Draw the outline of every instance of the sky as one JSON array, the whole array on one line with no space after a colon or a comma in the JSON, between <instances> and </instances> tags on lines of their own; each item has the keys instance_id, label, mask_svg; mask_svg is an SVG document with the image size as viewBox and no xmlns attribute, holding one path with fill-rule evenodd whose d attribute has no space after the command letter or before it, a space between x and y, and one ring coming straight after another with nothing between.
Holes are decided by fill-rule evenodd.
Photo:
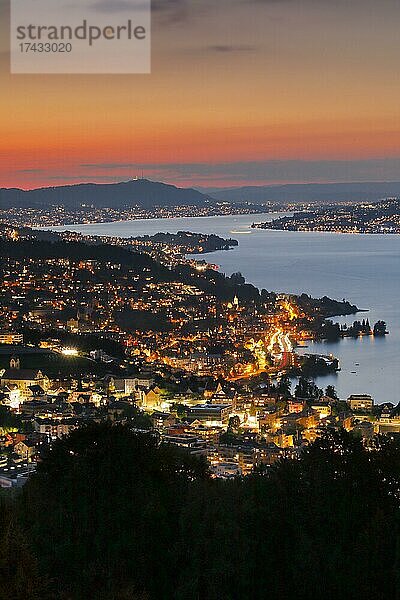
<instances>
[{"instance_id":1,"label":"sky","mask_svg":"<svg viewBox=\"0 0 400 600\"><path fill-rule=\"evenodd\" d=\"M0 187L31 188L89 181L104 182L127 180L143 172L146 177L178 185L211 187L304 182L366 181L400 180L400 35L400 2L393 0L153 0L152 21L152 71L150 75L11 75L9 67L9 2L0 0ZM95 10L116 12L127 4L121 0L93 0Z\"/></svg>"}]
</instances>

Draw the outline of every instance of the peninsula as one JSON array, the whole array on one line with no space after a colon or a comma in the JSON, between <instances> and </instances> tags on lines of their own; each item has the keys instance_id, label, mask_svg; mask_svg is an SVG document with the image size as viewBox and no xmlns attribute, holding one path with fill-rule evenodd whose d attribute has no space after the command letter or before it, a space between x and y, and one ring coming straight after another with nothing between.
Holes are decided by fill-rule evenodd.
<instances>
[{"instance_id":1,"label":"peninsula","mask_svg":"<svg viewBox=\"0 0 400 600\"><path fill-rule=\"evenodd\" d=\"M338 205L333 208L299 212L295 212L293 216L285 216L268 222L254 223L253 228L291 231L349 233L374 234L400 234L400 201L396 198L389 198L376 203L364 203L348 205Z\"/></svg>"}]
</instances>

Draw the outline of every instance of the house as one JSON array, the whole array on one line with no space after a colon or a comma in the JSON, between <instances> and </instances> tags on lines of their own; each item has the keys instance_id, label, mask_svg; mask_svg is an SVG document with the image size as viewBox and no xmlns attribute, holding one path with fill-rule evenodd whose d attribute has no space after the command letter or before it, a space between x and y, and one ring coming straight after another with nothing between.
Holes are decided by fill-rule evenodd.
<instances>
[{"instance_id":1,"label":"house","mask_svg":"<svg viewBox=\"0 0 400 600\"><path fill-rule=\"evenodd\" d=\"M328 404L326 404L319 402L317 403L312 404L311 409L317 414L318 414L320 419L322 419L326 418L330 416L332 412L331 406Z\"/></svg>"},{"instance_id":2,"label":"house","mask_svg":"<svg viewBox=\"0 0 400 600\"><path fill-rule=\"evenodd\" d=\"M320 436L320 431L316 428L308 428L310 429L305 429L302 433L302 438L309 443L314 443L319 436Z\"/></svg>"},{"instance_id":3,"label":"house","mask_svg":"<svg viewBox=\"0 0 400 600\"><path fill-rule=\"evenodd\" d=\"M241 476L242 472L240 467L237 463L233 462L222 462L211 466L211 472L215 477L225 479L230 479Z\"/></svg>"},{"instance_id":4,"label":"house","mask_svg":"<svg viewBox=\"0 0 400 600\"><path fill-rule=\"evenodd\" d=\"M44 396L45 394L44 390L41 386L36 384L36 385L29 386L29 391L30 389L31 395L35 398L39 398Z\"/></svg>"},{"instance_id":5,"label":"house","mask_svg":"<svg viewBox=\"0 0 400 600\"><path fill-rule=\"evenodd\" d=\"M217 405L222 405L224 404L232 406L233 410L236 410L236 404L237 394L235 390L230 390L224 389L219 383L217 389L211 397L211 403Z\"/></svg>"},{"instance_id":6,"label":"house","mask_svg":"<svg viewBox=\"0 0 400 600\"><path fill-rule=\"evenodd\" d=\"M157 386L150 388L139 388L135 394L135 398L138 404L145 410L153 411L161 408L162 401L161 398L161 390Z\"/></svg>"},{"instance_id":7,"label":"house","mask_svg":"<svg viewBox=\"0 0 400 600\"><path fill-rule=\"evenodd\" d=\"M19 411L20 410L20 406L23 401L22 392L14 385L10 387L6 386L1 388L0 393L0 403L10 407L11 409Z\"/></svg>"},{"instance_id":8,"label":"house","mask_svg":"<svg viewBox=\"0 0 400 600\"><path fill-rule=\"evenodd\" d=\"M265 412L259 415L258 422L260 432L270 429L275 430L281 428L281 414L278 412L273 412L269 413Z\"/></svg>"},{"instance_id":9,"label":"house","mask_svg":"<svg viewBox=\"0 0 400 600\"><path fill-rule=\"evenodd\" d=\"M23 335L24 334L11 331L0 331L0 344L11 345L15 345L22 344L23 342Z\"/></svg>"},{"instance_id":10,"label":"house","mask_svg":"<svg viewBox=\"0 0 400 600\"><path fill-rule=\"evenodd\" d=\"M189 429L192 434L202 438L209 444L218 444L220 436L224 431L224 429L220 427L216 426L206 426L197 420L191 423Z\"/></svg>"},{"instance_id":11,"label":"house","mask_svg":"<svg viewBox=\"0 0 400 600\"><path fill-rule=\"evenodd\" d=\"M18 389L21 393L22 398L26 399L32 396L32 392L31 387L40 386L44 392L49 388L49 378L39 370L27 369L20 369L20 362L18 358L12 357L10 363L10 368L0 371L0 387L6 386L10 389Z\"/></svg>"},{"instance_id":12,"label":"house","mask_svg":"<svg viewBox=\"0 0 400 600\"><path fill-rule=\"evenodd\" d=\"M69 393L64 387L60 386L56 387L48 388L47 393L48 395L54 397L58 397L60 396L66 398L68 397Z\"/></svg>"},{"instance_id":13,"label":"house","mask_svg":"<svg viewBox=\"0 0 400 600\"><path fill-rule=\"evenodd\" d=\"M167 428L176 423L176 419L172 414L155 411L151 416L151 420L155 429L159 430Z\"/></svg>"},{"instance_id":14,"label":"house","mask_svg":"<svg viewBox=\"0 0 400 600\"><path fill-rule=\"evenodd\" d=\"M68 320L67 320L66 324L69 331L76 333L79 331L79 320L76 318L72 318Z\"/></svg>"},{"instance_id":15,"label":"house","mask_svg":"<svg viewBox=\"0 0 400 600\"><path fill-rule=\"evenodd\" d=\"M306 429L312 429L316 427L318 425L319 421L319 415L316 414L318 413L310 413L307 411L303 412L305 413L300 414L298 419L297 420L297 424Z\"/></svg>"},{"instance_id":16,"label":"house","mask_svg":"<svg viewBox=\"0 0 400 600\"><path fill-rule=\"evenodd\" d=\"M279 447L275 443L271 442L260 447L257 452L256 463L257 466L262 465L272 465L285 456L285 450Z\"/></svg>"},{"instance_id":17,"label":"house","mask_svg":"<svg viewBox=\"0 0 400 600\"><path fill-rule=\"evenodd\" d=\"M127 412L132 405L128 402L120 401L114 401L108 405L107 410L107 414L109 419L113 422L120 421L125 419Z\"/></svg>"},{"instance_id":18,"label":"house","mask_svg":"<svg viewBox=\"0 0 400 600\"><path fill-rule=\"evenodd\" d=\"M280 448L289 448L294 446L294 436L291 434L287 434L281 431L276 434L277 435L272 436L268 436L268 440L275 444Z\"/></svg>"},{"instance_id":19,"label":"house","mask_svg":"<svg viewBox=\"0 0 400 600\"><path fill-rule=\"evenodd\" d=\"M204 421L212 425L220 425L228 423L229 417L232 410L232 405L226 404L199 404L189 409L188 414L191 418L196 419L202 422Z\"/></svg>"},{"instance_id":20,"label":"house","mask_svg":"<svg viewBox=\"0 0 400 600\"><path fill-rule=\"evenodd\" d=\"M29 401L23 402L20 406L20 411L23 416L29 417L33 417L39 413L44 413L51 412L53 406L41 399L38 400L34 399Z\"/></svg>"},{"instance_id":21,"label":"house","mask_svg":"<svg viewBox=\"0 0 400 600\"><path fill-rule=\"evenodd\" d=\"M374 405L374 400L370 395L366 394L353 394L348 397L347 401L351 410L356 411L371 411Z\"/></svg>"},{"instance_id":22,"label":"house","mask_svg":"<svg viewBox=\"0 0 400 600\"><path fill-rule=\"evenodd\" d=\"M209 447L209 460L212 466L212 470L214 473L218 473L217 465L227 465L225 464L235 465L238 470L237 474L246 475L250 473L258 463L258 448L252 443L246 443L237 446L235 445L220 445L216 448Z\"/></svg>"},{"instance_id":23,"label":"house","mask_svg":"<svg viewBox=\"0 0 400 600\"><path fill-rule=\"evenodd\" d=\"M170 444L182 447L189 451L190 454L197 455L206 455L207 451L206 446L206 442L202 439L190 434L184 433L177 435L164 435L162 439L164 443Z\"/></svg>"},{"instance_id":24,"label":"house","mask_svg":"<svg viewBox=\"0 0 400 600\"><path fill-rule=\"evenodd\" d=\"M274 396L270 396L272 395L261 393L263 394L256 395L254 396L253 403L254 406L260 408L268 408L270 409L275 407L277 402L277 398Z\"/></svg>"},{"instance_id":25,"label":"house","mask_svg":"<svg viewBox=\"0 0 400 600\"><path fill-rule=\"evenodd\" d=\"M41 419L39 418L34 420L33 425L35 431L41 434L45 434L48 439L53 439L60 438L68 434L79 425L79 419L53 419L47 418Z\"/></svg>"},{"instance_id":26,"label":"house","mask_svg":"<svg viewBox=\"0 0 400 600\"><path fill-rule=\"evenodd\" d=\"M14 452L21 458L25 460L32 458L36 452L36 447L33 443L26 440L22 440L24 441L20 441L14 445Z\"/></svg>"},{"instance_id":27,"label":"house","mask_svg":"<svg viewBox=\"0 0 400 600\"><path fill-rule=\"evenodd\" d=\"M371 442L374 436L374 424L370 422L365 421L363 422L357 423L353 430L356 433L360 435L364 442Z\"/></svg>"},{"instance_id":28,"label":"house","mask_svg":"<svg viewBox=\"0 0 400 600\"><path fill-rule=\"evenodd\" d=\"M305 401L301 401L296 399L297 400L288 400L287 403L287 409L289 413L301 413L304 409L305 405Z\"/></svg>"},{"instance_id":29,"label":"house","mask_svg":"<svg viewBox=\"0 0 400 600\"><path fill-rule=\"evenodd\" d=\"M374 429L375 433L380 434L400 433L400 416L396 415L392 416L387 415L383 415L375 421L374 425Z\"/></svg>"},{"instance_id":30,"label":"house","mask_svg":"<svg viewBox=\"0 0 400 600\"><path fill-rule=\"evenodd\" d=\"M144 376L137 376L139 377L117 378L111 377L107 379L106 386L110 393L115 396L128 396L135 393L140 388L151 388L154 384L154 380L152 377Z\"/></svg>"}]
</instances>

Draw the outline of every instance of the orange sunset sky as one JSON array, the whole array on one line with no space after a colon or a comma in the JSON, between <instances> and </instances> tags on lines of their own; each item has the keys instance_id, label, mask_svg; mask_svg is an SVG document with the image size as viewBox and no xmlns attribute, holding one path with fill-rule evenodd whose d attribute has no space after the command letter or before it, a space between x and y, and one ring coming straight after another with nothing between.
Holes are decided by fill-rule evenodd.
<instances>
[{"instance_id":1,"label":"orange sunset sky","mask_svg":"<svg viewBox=\"0 0 400 600\"><path fill-rule=\"evenodd\" d=\"M0 187L30 187L88 181L108 182L128 179L143 171L146 177L182 185L214 186L290 182L400 180L400 86L399 71L400 49L400 2L387 0L153 0L152 75L30 75L9 74L9 3L0 0ZM118 11L119 0L108 0L113 11Z\"/></svg>"}]
</instances>

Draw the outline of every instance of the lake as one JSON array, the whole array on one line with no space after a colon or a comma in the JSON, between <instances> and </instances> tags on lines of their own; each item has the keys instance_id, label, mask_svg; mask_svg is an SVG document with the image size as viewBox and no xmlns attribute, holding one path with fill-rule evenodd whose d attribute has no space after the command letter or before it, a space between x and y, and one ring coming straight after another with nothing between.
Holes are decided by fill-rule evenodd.
<instances>
[{"instance_id":1,"label":"lake","mask_svg":"<svg viewBox=\"0 0 400 600\"><path fill-rule=\"evenodd\" d=\"M102 224L82 225L54 228L60 230L67 229L93 235L113 235L125 237L163 232L173 233L182 230L205 233L214 233L223 237L233 237L239 241L239 246L229 251L219 251L201 257L219 265L222 271L228 274L239 271L253 284L274 291L300 293L305 292L317 297L325 295L338 299L345 298L368 312L357 317L369 317L371 324L382 318L387 322L390 335L383 338L346 339L335 343L311 343L306 351L326 354L332 352L341 362L342 372L317 379L318 386L324 387L329 384L334 384L343 399L351 393L370 393L378 403L390 401L396 404L399 400L400 380L399 360L400 356L400 235L363 235L291 232L251 229L251 223L268 220L277 216L273 214L212 217L140 220ZM345 317L336 321L351 323L356 317Z\"/></svg>"}]
</instances>

